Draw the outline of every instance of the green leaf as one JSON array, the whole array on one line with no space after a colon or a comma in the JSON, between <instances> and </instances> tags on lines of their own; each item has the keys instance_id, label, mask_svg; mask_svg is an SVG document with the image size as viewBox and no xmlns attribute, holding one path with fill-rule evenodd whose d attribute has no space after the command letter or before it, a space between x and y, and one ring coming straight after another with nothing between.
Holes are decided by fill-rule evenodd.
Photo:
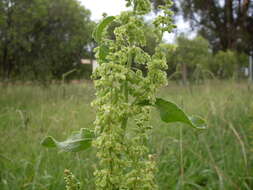
<instances>
[{"instance_id":1,"label":"green leaf","mask_svg":"<svg viewBox=\"0 0 253 190\"><path fill-rule=\"evenodd\" d=\"M96 42L100 43L102 38L102 34L104 30L115 18L114 16L109 16L105 18L98 24L93 33L93 37Z\"/></svg>"},{"instance_id":2,"label":"green leaf","mask_svg":"<svg viewBox=\"0 0 253 190\"><path fill-rule=\"evenodd\" d=\"M42 140L41 145L46 147L51 148L57 147L57 143L58 143L53 137L49 136L47 137L46 137Z\"/></svg>"},{"instance_id":3,"label":"green leaf","mask_svg":"<svg viewBox=\"0 0 253 190\"><path fill-rule=\"evenodd\" d=\"M65 141L59 142L52 137L50 137L52 136L46 137L42 140L41 145L46 147L49 148L57 148L62 152L78 152L84 150L85 150L91 146L92 141L94 138L95 137L94 132L88 129L84 128L83 128L79 131L73 132L71 136Z\"/></svg>"},{"instance_id":4,"label":"green leaf","mask_svg":"<svg viewBox=\"0 0 253 190\"><path fill-rule=\"evenodd\" d=\"M107 46L103 45L102 44L99 48L99 59L102 59L100 60L105 61L106 57L107 56L109 52L109 48Z\"/></svg>"},{"instance_id":5,"label":"green leaf","mask_svg":"<svg viewBox=\"0 0 253 190\"><path fill-rule=\"evenodd\" d=\"M185 114L183 110L175 104L171 102L164 100L160 98L157 98L155 103L155 107L159 110L161 119L163 121L167 123L176 122L180 122L188 125L195 128L200 129L204 129L206 128L206 124L204 120L199 117L189 117Z\"/></svg>"}]
</instances>

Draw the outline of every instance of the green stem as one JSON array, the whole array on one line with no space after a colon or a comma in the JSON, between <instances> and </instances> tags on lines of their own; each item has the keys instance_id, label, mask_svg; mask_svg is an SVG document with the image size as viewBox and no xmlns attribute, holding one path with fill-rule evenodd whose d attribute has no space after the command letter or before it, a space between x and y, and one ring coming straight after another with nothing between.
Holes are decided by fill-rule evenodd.
<instances>
[{"instance_id":1,"label":"green stem","mask_svg":"<svg viewBox=\"0 0 253 190\"><path fill-rule=\"evenodd\" d=\"M125 102L128 103L129 99L129 93L128 86L128 82L127 79L124 83L124 90ZM133 57L132 53L132 49L130 48L128 53L128 57L127 68L130 69L131 69L132 61ZM125 131L127 125L128 117L129 116L125 116L125 117L122 122L122 127Z\"/></svg>"}]
</instances>

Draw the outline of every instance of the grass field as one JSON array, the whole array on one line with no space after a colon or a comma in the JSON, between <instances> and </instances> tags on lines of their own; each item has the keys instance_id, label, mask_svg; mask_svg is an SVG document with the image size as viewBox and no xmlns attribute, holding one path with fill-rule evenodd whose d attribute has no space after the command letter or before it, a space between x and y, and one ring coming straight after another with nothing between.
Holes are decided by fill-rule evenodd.
<instances>
[{"instance_id":1,"label":"grass field","mask_svg":"<svg viewBox=\"0 0 253 190\"><path fill-rule=\"evenodd\" d=\"M175 102L186 110L188 114L200 115L207 120L209 129L200 131L177 124L170 125L160 122L158 114L154 112L152 122L154 129L150 137L150 149L156 156L158 165L157 182L161 190L253 190L253 91L248 88L246 83L238 83L229 81L223 82L216 81L202 85L183 87L172 83L167 87L160 90L159 96ZM73 130L77 130L83 127L91 127L95 116L95 111L90 107L90 103L94 98L94 90L91 83L86 82L82 84L62 85L53 85L47 88L32 85L0 86L0 190L64 190L63 172L65 168L69 169L80 179L83 190L94 190L93 172L97 162L94 149L79 153L59 153L55 150L47 150L40 145L40 141L47 135L51 135L60 140L64 140Z\"/></svg>"}]
</instances>

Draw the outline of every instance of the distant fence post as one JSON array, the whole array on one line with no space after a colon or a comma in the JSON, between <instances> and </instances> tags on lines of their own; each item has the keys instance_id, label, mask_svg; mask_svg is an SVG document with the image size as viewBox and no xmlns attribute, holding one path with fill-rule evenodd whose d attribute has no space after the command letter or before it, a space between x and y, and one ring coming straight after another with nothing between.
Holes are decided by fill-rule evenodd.
<instances>
[{"instance_id":1,"label":"distant fence post","mask_svg":"<svg viewBox=\"0 0 253 190\"><path fill-rule=\"evenodd\" d=\"M253 72L252 74L253 70L253 65L252 61L253 51L251 51L249 57L249 81L252 82L253 80Z\"/></svg>"}]
</instances>

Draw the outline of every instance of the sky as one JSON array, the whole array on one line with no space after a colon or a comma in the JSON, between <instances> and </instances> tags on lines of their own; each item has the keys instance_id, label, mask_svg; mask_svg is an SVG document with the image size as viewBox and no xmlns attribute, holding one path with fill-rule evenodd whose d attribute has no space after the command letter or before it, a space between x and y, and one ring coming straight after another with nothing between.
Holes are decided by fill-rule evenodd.
<instances>
[{"instance_id":1,"label":"sky","mask_svg":"<svg viewBox=\"0 0 253 190\"><path fill-rule=\"evenodd\" d=\"M102 14L105 13L107 13L107 15L116 15L120 14L121 11L124 11L128 9L125 6L125 0L79 0L83 6L91 11L91 19L94 21L98 21L102 18ZM179 18L176 24L177 26L177 33L184 32L190 32L190 28L189 23L184 22L182 18ZM175 39L176 35L175 32L170 34L165 34L164 39L165 40L170 43L173 43ZM194 35L194 33L190 33L190 35L188 36L193 37Z\"/></svg>"}]
</instances>

